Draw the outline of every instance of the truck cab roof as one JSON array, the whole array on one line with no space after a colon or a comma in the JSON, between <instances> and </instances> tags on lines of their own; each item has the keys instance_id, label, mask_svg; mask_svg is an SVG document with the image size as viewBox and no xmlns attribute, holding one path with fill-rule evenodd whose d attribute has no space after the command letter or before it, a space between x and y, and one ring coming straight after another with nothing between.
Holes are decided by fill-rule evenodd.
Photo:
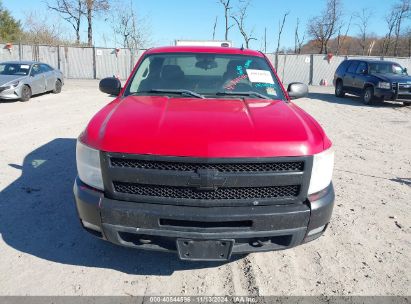
<instances>
[{"instance_id":1,"label":"truck cab roof","mask_svg":"<svg viewBox=\"0 0 411 304\"><path fill-rule=\"evenodd\" d=\"M168 53L209 53L224 54L241 55L250 56L265 57L262 53L258 51L247 49L236 48L228 47L223 47L201 46L167 46L165 47L160 47L149 49L146 53L147 55L151 54Z\"/></svg>"}]
</instances>

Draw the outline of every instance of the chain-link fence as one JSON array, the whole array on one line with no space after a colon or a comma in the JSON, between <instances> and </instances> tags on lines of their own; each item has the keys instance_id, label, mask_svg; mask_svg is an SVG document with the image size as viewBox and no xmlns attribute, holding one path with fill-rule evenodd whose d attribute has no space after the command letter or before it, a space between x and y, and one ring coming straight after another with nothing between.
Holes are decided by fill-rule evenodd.
<instances>
[{"instance_id":1,"label":"chain-link fence","mask_svg":"<svg viewBox=\"0 0 411 304\"><path fill-rule=\"evenodd\" d=\"M4 44L0 44L0 61L17 60L33 60L47 63L63 72L66 78L85 79L100 79L106 77L115 75L122 79L126 79L131 72L134 66L145 50L135 50L110 48L88 47L33 45L18 44L12 46ZM291 82L301 82L313 85L331 85L335 71L340 63L347 58L370 58L395 61L411 71L411 58L343 56L332 56L313 54L267 54L268 58L276 68L278 74L283 83L287 84Z\"/></svg>"}]
</instances>

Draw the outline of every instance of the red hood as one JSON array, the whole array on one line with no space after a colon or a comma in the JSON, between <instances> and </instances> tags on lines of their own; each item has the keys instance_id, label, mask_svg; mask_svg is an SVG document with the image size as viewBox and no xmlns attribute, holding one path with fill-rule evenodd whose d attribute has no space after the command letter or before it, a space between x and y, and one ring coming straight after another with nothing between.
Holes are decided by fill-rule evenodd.
<instances>
[{"instance_id":1,"label":"red hood","mask_svg":"<svg viewBox=\"0 0 411 304\"><path fill-rule=\"evenodd\" d=\"M208 99L186 98L171 98L159 96L130 96L125 98L115 100L96 114L89 124L82 137L82 141L98 150L136 154L149 154L169 156L212 157L266 157L311 155L323 151L326 138L321 128L310 116L293 104L280 101L271 101L259 99Z\"/></svg>"}]
</instances>

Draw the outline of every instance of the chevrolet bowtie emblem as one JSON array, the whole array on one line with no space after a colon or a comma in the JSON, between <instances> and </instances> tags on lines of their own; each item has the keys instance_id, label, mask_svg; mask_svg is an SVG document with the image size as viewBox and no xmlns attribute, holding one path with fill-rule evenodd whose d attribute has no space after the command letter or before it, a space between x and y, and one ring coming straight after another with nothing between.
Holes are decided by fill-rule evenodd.
<instances>
[{"instance_id":1,"label":"chevrolet bowtie emblem","mask_svg":"<svg viewBox=\"0 0 411 304\"><path fill-rule=\"evenodd\" d=\"M188 186L194 187L200 190L210 191L215 190L219 187L223 186L226 182L226 178L217 175L219 174L218 170L212 169L199 169L198 171L197 169L197 174L193 174L190 178L189 183L188 181Z\"/></svg>"}]
</instances>

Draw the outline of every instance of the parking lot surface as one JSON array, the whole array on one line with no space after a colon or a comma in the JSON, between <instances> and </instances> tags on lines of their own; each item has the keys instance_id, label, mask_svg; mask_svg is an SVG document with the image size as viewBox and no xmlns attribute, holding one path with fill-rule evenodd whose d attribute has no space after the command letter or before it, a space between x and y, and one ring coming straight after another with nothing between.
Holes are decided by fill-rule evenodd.
<instances>
[{"instance_id":1,"label":"parking lot surface","mask_svg":"<svg viewBox=\"0 0 411 304\"><path fill-rule=\"evenodd\" d=\"M292 295L409 295L411 270L411 108L388 102L365 107L357 97L335 98L332 88L310 87L310 97L294 101L320 122L333 142L336 155L334 178L336 201L332 221L324 236L315 241L286 251L252 254L227 263L200 263L179 261L176 255L141 251L115 246L94 238L81 229L73 202L72 187L76 175L75 154L75 140L93 114L112 99L98 91L98 81L69 80L60 95L47 94L35 97L28 102L0 102L0 295Z\"/></svg>"}]
</instances>

